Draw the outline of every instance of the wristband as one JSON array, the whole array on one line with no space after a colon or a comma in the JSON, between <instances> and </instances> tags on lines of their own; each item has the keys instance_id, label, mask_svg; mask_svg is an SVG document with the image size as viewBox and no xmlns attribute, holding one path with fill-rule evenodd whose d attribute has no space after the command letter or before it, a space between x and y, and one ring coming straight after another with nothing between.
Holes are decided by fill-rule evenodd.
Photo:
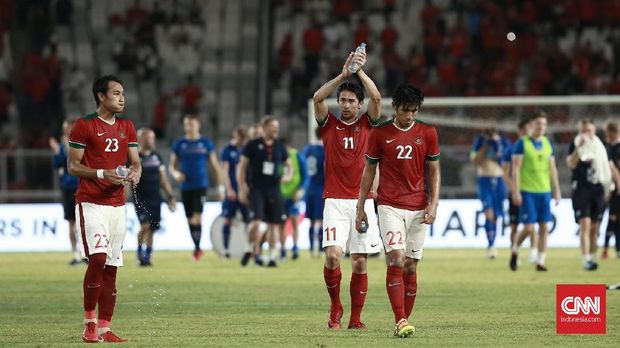
<instances>
[{"instance_id":1,"label":"wristband","mask_svg":"<svg viewBox=\"0 0 620 348\"><path fill-rule=\"evenodd\" d=\"M98 179L104 179L104 170L102 169L97 169L96 174Z\"/></svg>"}]
</instances>

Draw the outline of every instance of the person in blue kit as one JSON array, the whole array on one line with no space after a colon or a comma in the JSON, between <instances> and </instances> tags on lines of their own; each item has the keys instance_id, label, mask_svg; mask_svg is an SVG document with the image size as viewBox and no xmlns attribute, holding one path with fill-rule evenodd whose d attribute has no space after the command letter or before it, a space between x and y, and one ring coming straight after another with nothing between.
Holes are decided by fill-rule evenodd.
<instances>
[{"instance_id":1,"label":"person in blue kit","mask_svg":"<svg viewBox=\"0 0 620 348\"><path fill-rule=\"evenodd\" d=\"M241 213L244 224L249 224L249 215L247 205L240 203L238 199L238 185L236 175L237 165L240 159L241 153L247 141L247 134L244 126L239 126L233 132L233 136L231 141L222 151L220 157L223 178L226 191L225 199L222 205L222 215L225 220L222 228L224 249L226 258L230 258L229 248L230 244L231 225L239 209Z\"/></svg>"},{"instance_id":2,"label":"person in blue kit","mask_svg":"<svg viewBox=\"0 0 620 348\"><path fill-rule=\"evenodd\" d=\"M170 173L177 183L180 183L182 199L192 239L195 247L193 254L194 260L198 261L203 254L200 245L202 230L202 218L203 206L206 201L207 189L209 185L207 169L209 163L218 183L219 200L223 200L225 188L221 176L222 171L220 167L213 142L200 134L200 120L196 114L186 114L183 120L184 136L174 142L169 164Z\"/></svg>"},{"instance_id":3,"label":"person in blue kit","mask_svg":"<svg viewBox=\"0 0 620 348\"><path fill-rule=\"evenodd\" d=\"M506 138L500 136L498 132L493 128L488 128L479 136L474 141L470 154L470 158L477 168L477 188L478 196L482 203L483 209L485 216L485 230L488 242L487 253L487 257L491 259L495 258L497 254L494 244L496 236L496 231L497 217L504 217L503 207L503 203L506 196L506 189L503 178L503 169L501 165L504 151L511 146L509 142Z\"/></svg>"},{"instance_id":4,"label":"person in blue kit","mask_svg":"<svg viewBox=\"0 0 620 348\"><path fill-rule=\"evenodd\" d=\"M284 139L288 156L291 162L292 167L291 180L280 184L281 193L285 201L285 212L287 216L287 220L291 220L293 242L292 253L293 261L299 257L298 241L299 237L299 220L301 212L300 203L305 191L307 185L306 181L307 175L306 160L304 155L296 149L288 145L288 139ZM286 259L286 241L288 236L285 229L286 221L280 225L281 260Z\"/></svg>"},{"instance_id":5,"label":"person in blue kit","mask_svg":"<svg viewBox=\"0 0 620 348\"><path fill-rule=\"evenodd\" d=\"M137 134L138 140L138 150L142 168L142 174L141 179L134 191L134 199L136 214L140 223L140 230L138 234L138 242L137 255L140 266L152 266L151 259L153 248L153 234L160 228L162 199L160 191L162 188L166 195L167 206L170 211L174 213L176 206L176 200L166 173L164 162L159 154L155 150L156 143L154 131L148 128L143 128L138 130Z\"/></svg>"},{"instance_id":6,"label":"person in blue kit","mask_svg":"<svg viewBox=\"0 0 620 348\"><path fill-rule=\"evenodd\" d=\"M69 225L69 234L72 253L73 257L69 263L71 265L76 265L82 262L81 254L77 247L77 237L75 207L75 195L78 184L78 178L69 174L67 168L67 147L68 137L75 122L72 118L63 122L61 140L60 144L53 136L49 140L49 144L54 154L52 160L52 167L58 171L62 198L62 202L64 213L64 219L68 221Z\"/></svg>"},{"instance_id":7,"label":"person in blue kit","mask_svg":"<svg viewBox=\"0 0 620 348\"><path fill-rule=\"evenodd\" d=\"M307 145L302 152L306 156L307 182L304 198L306 208L306 212L305 216L310 220L309 232L310 250L311 255L314 255L315 238L318 242L317 255L322 252L322 231L323 209L323 193L325 177L324 166L324 148L321 136L320 128L316 127L315 134L317 140Z\"/></svg>"}]
</instances>

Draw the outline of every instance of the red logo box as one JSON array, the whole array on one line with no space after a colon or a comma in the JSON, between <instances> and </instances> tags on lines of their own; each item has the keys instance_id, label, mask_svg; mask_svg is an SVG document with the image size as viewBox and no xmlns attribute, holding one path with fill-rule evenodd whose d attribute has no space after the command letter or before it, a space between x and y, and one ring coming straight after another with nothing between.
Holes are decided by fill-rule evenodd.
<instances>
[{"instance_id":1,"label":"red logo box","mask_svg":"<svg viewBox=\"0 0 620 348\"><path fill-rule=\"evenodd\" d=\"M589 285L581 284L556 284L556 334L606 334L606 286L602 284L593 284Z\"/></svg>"}]
</instances>

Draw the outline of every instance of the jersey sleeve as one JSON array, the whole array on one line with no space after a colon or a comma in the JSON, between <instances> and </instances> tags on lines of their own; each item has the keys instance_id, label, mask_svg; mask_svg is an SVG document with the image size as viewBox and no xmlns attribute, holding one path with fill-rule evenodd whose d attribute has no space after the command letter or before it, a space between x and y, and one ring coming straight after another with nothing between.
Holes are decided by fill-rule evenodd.
<instances>
[{"instance_id":1,"label":"jersey sleeve","mask_svg":"<svg viewBox=\"0 0 620 348\"><path fill-rule=\"evenodd\" d=\"M380 162L382 154L382 150L380 146L379 132L378 129L373 129L370 133L366 154L366 160L368 163L375 164Z\"/></svg>"},{"instance_id":2,"label":"jersey sleeve","mask_svg":"<svg viewBox=\"0 0 620 348\"><path fill-rule=\"evenodd\" d=\"M282 153L282 157L283 161L285 161L289 158L289 154L287 150L285 145L281 142L279 142L280 144L280 146L279 146L281 150L280 150Z\"/></svg>"},{"instance_id":3,"label":"jersey sleeve","mask_svg":"<svg viewBox=\"0 0 620 348\"><path fill-rule=\"evenodd\" d=\"M374 127L380 124L381 122L381 118L380 114L376 121L375 119L374 121L373 121L369 114L366 111L362 116L362 118L366 120L370 125L370 126Z\"/></svg>"},{"instance_id":4,"label":"jersey sleeve","mask_svg":"<svg viewBox=\"0 0 620 348\"><path fill-rule=\"evenodd\" d=\"M426 159L429 161L438 161L440 158L440 152L438 142L438 138L436 130L434 127L430 127L430 128L427 132L427 150Z\"/></svg>"},{"instance_id":5,"label":"jersey sleeve","mask_svg":"<svg viewBox=\"0 0 620 348\"><path fill-rule=\"evenodd\" d=\"M574 142L572 142L569 144L568 153L568 154L572 154L575 150L575 146Z\"/></svg>"},{"instance_id":6,"label":"jersey sleeve","mask_svg":"<svg viewBox=\"0 0 620 348\"><path fill-rule=\"evenodd\" d=\"M317 119L317 125L321 128L325 128L328 123L334 122L329 119L334 118L335 120L335 116L332 112L328 111L327 115L323 121L321 122L320 123Z\"/></svg>"},{"instance_id":7,"label":"jersey sleeve","mask_svg":"<svg viewBox=\"0 0 620 348\"><path fill-rule=\"evenodd\" d=\"M85 119L78 119L71 131L69 137L69 146L75 148L79 149L83 149L87 147L88 132L88 128Z\"/></svg>"},{"instance_id":8,"label":"jersey sleeve","mask_svg":"<svg viewBox=\"0 0 620 348\"><path fill-rule=\"evenodd\" d=\"M473 159L482 146L484 142L484 138L482 136L478 136L474 141L471 148L469 156L470 156L470 159Z\"/></svg>"},{"instance_id":9,"label":"jersey sleeve","mask_svg":"<svg viewBox=\"0 0 620 348\"><path fill-rule=\"evenodd\" d=\"M554 142L550 140L549 139L549 144L551 148L551 157L554 157L555 155L555 149Z\"/></svg>"},{"instance_id":10,"label":"jersey sleeve","mask_svg":"<svg viewBox=\"0 0 620 348\"><path fill-rule=\"evenodd\" d=\"M512 154L514 145L512 145L508 144L505 149L503 154L502 163L511 163L512 161Z\"/></svg>"},{"instance_id":11,"label":"jersey sleeve","mask_svg":"<svg viewBox=\"0 0 620 348\"><path fill-rule=\"evenodd\" d=\"M64 153L64 145L60 143L59 148L59 153L53 155L52 160L52 167L56 169L63 167L63 160L66 160L66 156Z\"/></svg>"},{"instance_id":12,"label":"jersey sleeve","mask_svg":"<svg viewBox=\"0 0 620 348\"><path fill-rule=\"evenodd\" d=\"M160 154L155 152L154 154L155 154L160 163L159 169L161 172L165 172L166 168L165 164L161 155Z\"/></svg>"},{"instance_id":13,"label":"jersey sleeve","mask_svg":"<svg viewBox=\"0 0 620 348\"><path fill-rule=\"evenodd\" d=\"M128 121L128 147L133 148L131 147L136 148L138 147L138 143L136 130L134 125L132 121Z\"/></svg>"},{"instance_id":14,"label":"jersey sleeve","mask_svg":"<svg viewBox=\"0 0 620 348\"><path fill-rule=\"evenodd\" d=\"M211 139L206 138L205 141L205 147L207 150L209 154L216 150L216 149L215 145Z\"/></svg>"},{"instance_id":15,"label":"jersey sleeve","mask_svg":"<svg viewBox=\"0 0 620 348\"><path fill-rule=\"evenodd\" d=\"M243 149L242 156L244 156L248 158L252 157L253 151L254 146L255 148L256 141L253 140L248 143L247 144Z\"/></svg>"},{"instance_id":16,"label":"jersey sleeve","mask_svg":"<svg viewBox=\"0 0 620 348\"><path fill-rule=\"evenodd\" d=\"M173 153L177 155L178 156L180 156L180 149L181 139L177 140L173 143L172 148Z\"/></svg>"},{"instance_id":17,"label":"jersey sleeve","mask_svg":"<svg viewBox=\"0 0 620 348\"><path fill-rule=\"evenodd\" d=\"M519 139L515 144L513 148L512 155L515 156L522 156L524 153L524 146L523 139Z\"/></svg>"},{"instance_id":18,"label":"jersey sleeve","mask_svg":"<svg viewBox=\"0 0 620 348\"><path fill-rule=\"evenodd\" d=\"M227 147L223 148L220 154L220 161L223 162L228 162L230 161L229 156L230 151L228 145Z\"/></svg>"}]
</instances>

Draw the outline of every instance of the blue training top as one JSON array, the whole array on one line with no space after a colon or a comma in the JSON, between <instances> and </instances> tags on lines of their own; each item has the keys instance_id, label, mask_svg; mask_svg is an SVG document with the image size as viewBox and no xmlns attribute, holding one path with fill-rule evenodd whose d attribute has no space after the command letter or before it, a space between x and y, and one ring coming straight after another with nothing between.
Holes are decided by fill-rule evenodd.
<instances>
[{"instance_id":1,"label":"blue training top","mask_svg":"<svg viewBox=\"0 0 620 348\"><path fill-rule=\"evenodd\" d=\"M500 165L504 160L506 150L511 146L510 141L506 138L502 136L499 141L492 139L488 139L487 137L480 135L475 140L472 146L472 152L476 152L480 150L486 141L490 143L489 144L486 154L486 157L490 159L496 159Z\"/></svg>"},{"instance_id":2,"label":"blue training top","mask_svg":"<svg viewBox=\"0 0 620 348\"><path fill-rule=\"evenodd\" d=\"M173 145L173 152L177 155L179 162L179 170L186 176L186 180L181 183L181 190L190 190L208 188L207 164L210 153L215 150L215 146L211 140L202 136L196 140L190 140L184 137L177 140Z\"/></svg>"},{"instance_id":3,"label":"blue training top","mask_svg":"<svg viewBox=\"0 0 620 348\"><path fill-rule=\"evenodd\" d=\"M61 189L66 190L77 190L78 182L78 176L69 175L67 165L67 151L64 143L61 143L59 147L59 153L53 156L52 161L53 168L57 169L61 168L63 169L62 174L59 179Z\"/></svg>"},{"instance_id":4,"label":"blue training top","mask_svg":"<svg viewBox=\"0 0 620 348\"><path fill-rule=\"evenodd\" d=\"M229 168L228 173L229 179L233 188L237 192L238 190L238 185L236 176L236 172L237 166L239 162L241 153L242 151L242 147L234 146L236 145L228 144L222 151L219 159L223 162L229 162Z\"/></svg>"},{"instance_id":5,"label":"blue training top","mask_svg":"<svg viewBox=\"0 0 620 348\"><path fill-rule=\"evenodd\" d=\"M139 153L142 169L142 174L139 182L136 188L136 196L137 203L144 204L159 205L162 201L160 190L161 186L160 181L160 174L163 169L164 164L159 154L153 151L148 156L143 153Z\"/></svg>"},{"instance_id":6,"label":"blue training top","mask_svg":"<svg viewBox=\"0 0 620 348\"><path fill-rule=\"evenodd\" d=\"M308 180L306 191L314 193L318 193L322 195L324 188L325 177L324 166L324 161L325 157L323 144L308 144L302 151L306 158L306 167Z\"/></svg>"}]
</instances>

